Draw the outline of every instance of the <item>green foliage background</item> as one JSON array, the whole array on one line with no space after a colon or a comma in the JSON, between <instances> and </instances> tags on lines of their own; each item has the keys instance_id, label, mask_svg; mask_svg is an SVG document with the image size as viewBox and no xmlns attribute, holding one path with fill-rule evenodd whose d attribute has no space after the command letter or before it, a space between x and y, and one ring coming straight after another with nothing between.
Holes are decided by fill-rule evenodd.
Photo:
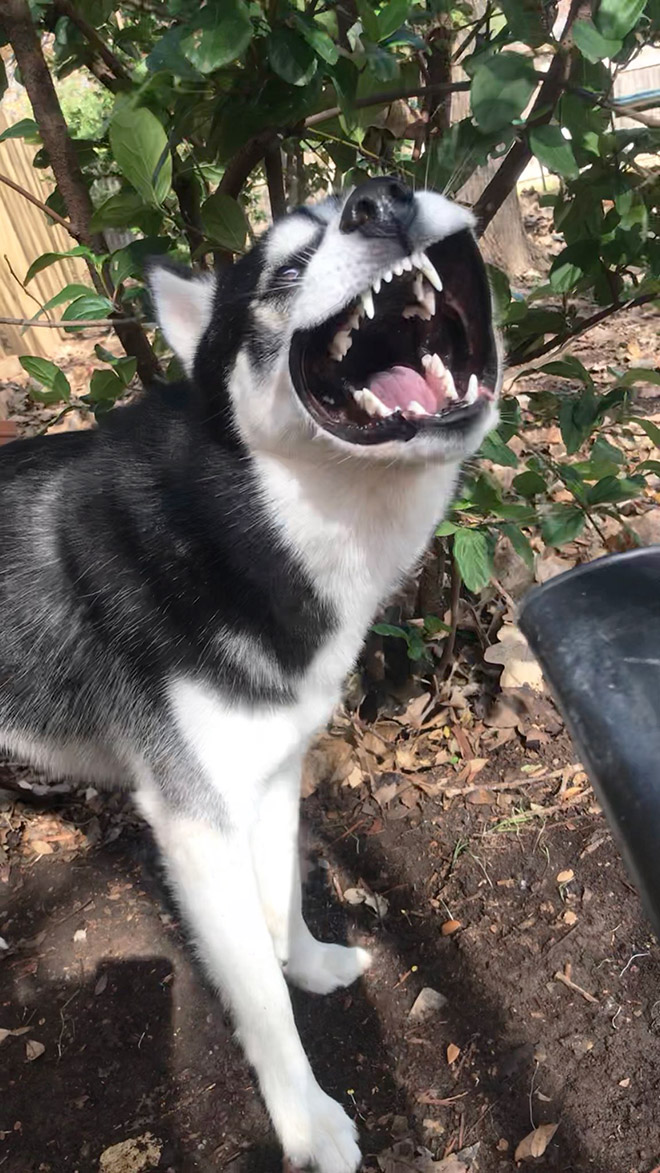
<instances>
[{"instance_id":1,"label":"green foliage background","mask_svg":"<svg viewBox=\"0 0 660 1173\"><path fill-rule=\"evenodd\" d=\"M525 368L583 331L593 316L660 298L659 177L657 162L660 94L640 95L629 112L635 123L625 130L615 123L614 78L660 31L660 0L597 0L571 4L568 31L558 40L553 31L557 6L544 0L465 0L338 0L131 0L118 6L113 0L30 0L30 12L43 44L94 213L68 255L82 255L90 272L90 287L68 286L42 310L59 306L66 323L119 316L149 324L143 267L146 257L161 252L202 267L226 263L247 249L269 211L385 170L454 196L477 168L494 159L500 167L475 209L489 219L494 199L498 207L533 154L556 179L544 198L564 243L543 284L524 297L512 292L505 273L491 270L493 293L511 371ZM605 392L569 349L539 368L562 380L563 392L538 392L529 401L540 421L558 421L567 452L563 461L534 455L521 466L509 443L521 425L515 387L503 405L502 422L482 451L494 465L518 469L506 491L492 472L475 472L467 479L452 518L438 532L453 538L453 551L467 588L478 591L489 578L496 534L506 533L520 557L531 563L530 533L540 530L545 543L559 546L645 490L646 478L660 472L658 461L631 462L615 439L632 427L630 396L638 379L660 382L659 373L612 370ZM136 355L118 358L96 347L105 368L93 374L84 404L97 414L123 398L136 370ZM34 396L66 411L72 395L65 374L45 360L25 355L23 365L40 387ZM470 113L456 122L447 118L447 90L470 89ZM29 117L4 133L40 140L41 128ZM151 344L167 375L175 373L160 337L150 329ZM113 251L104 232L132 232L132 242ZM64 217L73 215L57 188L48 204ZM37 259L25 278L30 279L61 254L49 253ZM637 424L658 444L660 432L646 420ZM557 484L569 491L570 501L554 502ZM6 22L0 40L11 45L13 28ZM48 165L48 151L42 146L34 165ZM98 80L81 88L81 72Z\"/></svg>"}]
</instances>

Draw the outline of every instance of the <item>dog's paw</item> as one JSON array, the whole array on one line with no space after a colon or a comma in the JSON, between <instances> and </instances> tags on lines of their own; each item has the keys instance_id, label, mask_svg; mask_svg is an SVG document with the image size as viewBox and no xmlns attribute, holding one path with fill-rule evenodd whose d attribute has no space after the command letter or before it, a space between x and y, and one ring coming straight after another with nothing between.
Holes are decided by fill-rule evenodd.
<instances>
[{"instance_id":1,"label":"dog's paw","mask_svg":"<svg viewBox=\"0 0 660 1173\"><path fill-rule=\"evenodd\" d=\"M370 953L359 947L350 947L313 941L306 944L300 954L292 956L285 967L285 973L288 980L295 985L309 992L320 994L326 994L349 985L365 972L371 962Z\"/></svg>"},{"instance_id":2,"label":"dog's paw","mask_svg":"<svg viewBox=\"0 0 660 1173\"><path fill-rule=\"evenodd\" d=\"M317 1084L313 1084L308 1093L307 1109L294 1132L290 1118L283 1139L285 1156L292 1171L308 1171L315 1173L355 1173L361 1163L361 1155L357 1142L357 1129L340 1104L327 1095Z\"/></svg>"}]
</instances>

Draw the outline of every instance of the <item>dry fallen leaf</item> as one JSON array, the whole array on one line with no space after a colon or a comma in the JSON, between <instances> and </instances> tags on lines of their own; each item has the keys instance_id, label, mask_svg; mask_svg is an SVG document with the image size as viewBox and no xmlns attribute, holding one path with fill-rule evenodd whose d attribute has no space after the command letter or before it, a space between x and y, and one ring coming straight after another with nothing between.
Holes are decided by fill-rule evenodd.
<instances>
[{"instance_id":1,"label":"dry fallen leaf","mask_svg":"<svg viewBox=\"0 0 660 1173\"><path fill-rule=\"evenodd\" d=\"M530 1158L539 1157L543 1155L559 1127L558 1123L540 1125L526 1136L518 1145L515 1151L514 1160L519 1161Z\"/></svg>"},{"instance_id":2,"label":"dry fallen leaf","mask_svg":"<svg viewBox=\"0 0 660 1173\"><path fill-rule=\"evenodd\" d=\"M572 927L577 924L578 918L576 913L571 910L567 910L563 916L563 922Z\"/></svg>"},{"instance_id":3,"label":"dry fallen leaf","mask_svg":"<svg viewBox=\"0 0 660 1173\"><path fill-rule=\"evenodd\" d=\"M484 653L484 658L487 662L502 665L503 669L500 684L502 688L519 688L527 684L535 691L544 692L544 684L541 669L520 630L514 624L504 624L498 634L498 643L487 648Z\"/></svg>"},{"instance_id":4,"label":"dry fallen leaf","mask_svg":"<svg viewBox=\"0 0 660 1173\"><path fill-rule=\"evenodd\" d=\"M447 1002L447 998L441 993L430 987L424 987L415 1000L407 1018L414 1020L422 1020L438 1012L446 1006Z\"/></svg>"},{"instance_id":5,"label":"dry fallen leaf","mask_svg":"<svg viewBox=\"0 0 660 1173\"><path fill-rule=\"evenodd\" d=\"M53 848L50 843L44 840L35 840L30 843L31 848L37 855L47 855L53 853Z\"/></svg>"},{"instance_id":6,"label":"dry fallen leaf","mask_svg":"<svg viewBox=\"0 0 660 1173\"><path fill-rule=\"evenodd\" d=\"M109 1147L101 1154L99 1162L99 1173L144 1173L158 1167L162 1151L162 1142L153 1136L149 1131L140 1136L120 1142Z\"/></svg>"},{"instance_id":7,"label":"dry fallen leaf","mask_svg":"<svg viewBox=\"0 0 660 1173\"><path fill-rule=\"evenodd\" d=\"M467 796L468 803L475 805L491 805L495 800L495 796L493 792L481 787L471 793Z\"/></svg>"},{"instance_id":8,"label":"dry fallen leaf","mask_svg":"<svg viewBox=\"0 0 660 1173\"><path fill-rule=\"evenodd\" d=\"M455 1043L450 1043L447 1048L447 1061L449 1065L451 1065L456 1062L460 1054L460 1049Z\"/></svg>"},{"instance_id":9,"label":"dry fallen leaf","mask_svg":"<svg viewBox=\"0 0 660 1173\"><path fill-rule=\"evenodd\" d=\"M454 935L462 926L461 922L457 920L451 919L442 924L441 929L441 934L444 936Z\"/></svg>"},{"instance_id":10,"label":"dry fallen leaf","mask_svg":"<svg viewBox=\"0 0 660 1173\"><path fill-rule=\"evenodd\" d=\"M33 1061L40 1057L45 1051L45 1045L36 1040L30 1039L26 1043L26 1061Z\"/></svg>"},{"instance_id":11,"label":"dry fallen leaf","mask_svg":"<svg viewBox=\"0 0 660 1173\"><path fill-rule=\"evenodd\" d=\"M433 1167L434 1173L469 1173L469 1167L455 1155L451 1155L438 1162L434 1162Z\"/></svg>"},{"instance_id":12,"label":"dry fallen leaf","mask_svg":"<svg viewBox=\"0 0 660 1173\"><path fill-rule=\"evenodd\" d=\"M559 885L564 885L570 883L574 878L574 871L571 869L566 869L557 874L556 881Z\"/></svg>"},{"instance_id":13,"label":"dry fallen leaf","mask_svg":"<svg viewBox=\"0 0 660 1173\"><path fill-rule=\"evenodd\" d=\"M94 988L94 995L97 996L101 995L107 987L108 981L108 976L107 972L101 975L97 981Z\"/></svg>"}]
</instances>

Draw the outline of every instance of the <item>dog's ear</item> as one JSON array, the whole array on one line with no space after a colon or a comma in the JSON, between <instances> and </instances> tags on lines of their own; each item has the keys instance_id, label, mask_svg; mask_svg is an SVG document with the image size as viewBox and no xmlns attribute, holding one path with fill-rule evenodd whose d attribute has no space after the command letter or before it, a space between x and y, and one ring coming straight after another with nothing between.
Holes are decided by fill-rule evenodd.
<instances>
[{"instance_id":1,"label":"dog's ear","mask_svg":"<svg viewBox=\"0 0 660 1173\"><path fill-rule=\"evenodd\" d=\"M199 343L211 320L216 286L214 275L194 276L154 262L147 270L148 283L158 322L168 343L180 360L187 374L192 375L195 356Z\"/></svg>"}]
</instances>

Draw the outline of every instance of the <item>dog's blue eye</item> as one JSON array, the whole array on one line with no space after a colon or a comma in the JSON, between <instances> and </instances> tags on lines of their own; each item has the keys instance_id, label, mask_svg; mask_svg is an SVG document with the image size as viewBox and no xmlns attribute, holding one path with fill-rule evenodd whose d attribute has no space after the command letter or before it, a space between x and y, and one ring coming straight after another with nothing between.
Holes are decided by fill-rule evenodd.
<instances>
[{"instance_id":1,"label":"dog's blue eye","mask_svg":"<svg viewBox=\"0 0 660 1173\"><path fill-rule=\"evenodd\" d=\"M299 278L301 271L300 269L294 266L288 266L280 269L277 274L278 278L284 281L293 282Z\"/></svg>"}]
</instances>

